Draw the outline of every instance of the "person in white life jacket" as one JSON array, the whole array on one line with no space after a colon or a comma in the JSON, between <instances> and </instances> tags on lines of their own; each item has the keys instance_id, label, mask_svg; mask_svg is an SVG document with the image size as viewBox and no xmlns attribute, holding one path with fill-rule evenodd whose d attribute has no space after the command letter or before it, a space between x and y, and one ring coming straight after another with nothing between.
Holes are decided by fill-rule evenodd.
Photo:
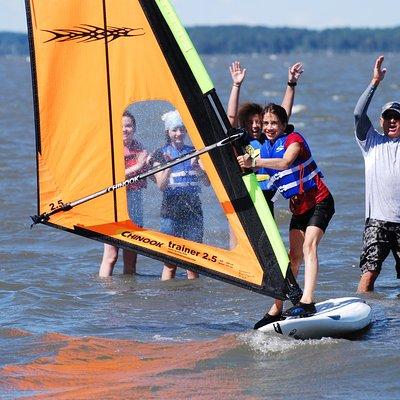
<instances>
[{"instance_id":1,"label":"person in white life jacket","mask_svg":"<svg viewBox=\"0 0 400 400\"><path fill-rule=\"evenodd\" d=\"M322 180L322 174L314 161L309 147L303 136L293 131L293 127L287 123L288 119L286 112L281 106L271 103L266 106L263 111L263 132L267 138L261 150L259 158L252 158L247 154L237 157L240 167L258 170L271 176L270 182L289 202L292 215L289 231L291 269L296 277L300 266L303 259L305 264L305 281L303 294L298 304L282 313L283 302L276 299L274 304L264 317L255 325L255 329L272 322L277 321L286 316L309 316L316 312L314 301L314 291L317 283L318 263L317 248L334 213L334 200L327 187Z\"/></svg>"},{"instance_id":2,"label":"person in white life jacket","mask_svg":"<svg viewBox=\"0 0 400 400\"><path fill-rule=\"evenodd\" d=\"M203 215L200 194L202 184L209 185L210 183L199 158L192 158L156 174L155 178L158 188L162 190L163 196L161 207L161 223L160 232L202 243L204 230ZM178 111L174 110L163 114L162 119L165 125L166 144L155 152L152 157L154 166L161 164L193 151L195 147L185 144L186 130ZM177 266L165 263L162 274L161 279L167 280L175 278ZM187 270L188 279L198 278L198 273Z\"/></svg>"}]
</instances>

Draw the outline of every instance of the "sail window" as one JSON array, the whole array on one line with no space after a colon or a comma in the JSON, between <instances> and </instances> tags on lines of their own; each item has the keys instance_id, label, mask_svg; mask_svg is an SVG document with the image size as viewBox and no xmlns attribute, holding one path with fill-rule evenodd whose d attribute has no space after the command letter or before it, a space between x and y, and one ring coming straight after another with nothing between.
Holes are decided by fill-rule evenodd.
<instances>
[{"instance_id":1,"label":"sail window","mask_svg":"<svg viewBox=\"0 0 400 400\"><path fill-rule=\"evenodd\" d=\"M229 233L228 222L206 174L201 158L195 157L166 170L158 173L144 181L140 181L126 188L127 198L127 209L129 217L134 224L162 232L171 236L180 237L196 242L202 242L221 248L229 248ZM191 141L184 122L175 107L170 102L158 100L136 102L128 106L123 115L122 122L126 179L134 175L133 171L139 173L156 166L164 164L171 160L195 150Z\"/></svg>"}]
</instances>

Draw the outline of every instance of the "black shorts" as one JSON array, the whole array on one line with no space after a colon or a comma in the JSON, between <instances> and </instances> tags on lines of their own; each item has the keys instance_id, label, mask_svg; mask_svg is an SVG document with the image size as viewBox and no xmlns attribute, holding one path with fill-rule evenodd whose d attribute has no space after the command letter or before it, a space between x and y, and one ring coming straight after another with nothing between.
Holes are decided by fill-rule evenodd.
<instances>
[{"instance_id":1,"label":"black shorts","mask_svg":"<svg viewBox=\"0 0 400 400\"><path fill-rule=\"evenodd\" d=\"M366 221L363 238L363 250L360 259L360 268L362 272L373 271L379 274L381 270L382 264L392 250L396 263L397 278L400 278L400 223L397 223L372 219L368 218Z\"/></svg>"},{"instance_id":2,"label":"black shorts","mask_svg":"<svg viewBox=\"0 0 400 400\"><path fill-rule=\"evenodd\" d=\"M308 226L315 226L319 228L325 232L328 225L331 219L335 212L334 203L334 199L330 193L329 196L319 203L315 205L315 207L304 213L299 215L293 215L290 222L290 226L289 230L297 229L305 232Z\"/></svg>"}]
</instances>

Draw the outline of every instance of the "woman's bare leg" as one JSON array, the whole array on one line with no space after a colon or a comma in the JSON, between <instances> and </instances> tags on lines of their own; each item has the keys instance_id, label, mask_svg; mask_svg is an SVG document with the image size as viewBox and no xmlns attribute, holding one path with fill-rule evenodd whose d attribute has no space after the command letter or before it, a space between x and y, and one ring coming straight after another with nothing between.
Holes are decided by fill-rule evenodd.
<instances>
[{"instance_id":1,"label":"woman's bare leg","mask_svg":"<svg viewBox=\"0 0 400 400\"><path fill-rule=\"evenodd\" d=\"M104 247L103 256L99 271L99 276L102 277L107 277L112 275L114 267L117 261L118 257L118 247L113 246L108 244L104 244Z\"/></svg>"}]
</instances>

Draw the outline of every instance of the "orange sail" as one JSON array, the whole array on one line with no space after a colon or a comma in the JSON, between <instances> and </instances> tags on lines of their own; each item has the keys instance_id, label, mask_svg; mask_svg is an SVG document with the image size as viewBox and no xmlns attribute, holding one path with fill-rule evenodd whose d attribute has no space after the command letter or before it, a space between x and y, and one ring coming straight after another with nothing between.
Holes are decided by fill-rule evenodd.
<instances>
[{"instance_id":1,"label":"orange sail","mask_svg":"<svg viewBox=\"0 0 400 400\"><path fill-rule=\"evenodd\" d=\"M283 299L287 297L290 287L286 278L290 270L288 257L276 226L253 173L243 174L236 161L238 146L228 145L213 150L170 169L166 185L169 189L159 187L156 175L148 177L140 184L126 185L61 212L51 213L64 205L130 178L136 166L142 163L137 173L148 171L178 155L168 153L170 118L180 118L185 134L185 150L196 151L228 137L233 132L207 73L193 45L168 0L57 0L28 0L27 11L31 54L37 142L38 194L38 215L52 215L40 221L48 225L124 248L265 294ZM192 209L201 210L202 225L200 234L195 218L185 235L164 228L172 213L185 220ZM121 122L130 124L135 136L128 146ZM176 193L186 193L167 201L172 186ZM131 214L140 203L140 221ZM198 195L199 202L188 200L187 193ZM174 207L187 210L182 217Z\"/></svg>"}]
</instances>

